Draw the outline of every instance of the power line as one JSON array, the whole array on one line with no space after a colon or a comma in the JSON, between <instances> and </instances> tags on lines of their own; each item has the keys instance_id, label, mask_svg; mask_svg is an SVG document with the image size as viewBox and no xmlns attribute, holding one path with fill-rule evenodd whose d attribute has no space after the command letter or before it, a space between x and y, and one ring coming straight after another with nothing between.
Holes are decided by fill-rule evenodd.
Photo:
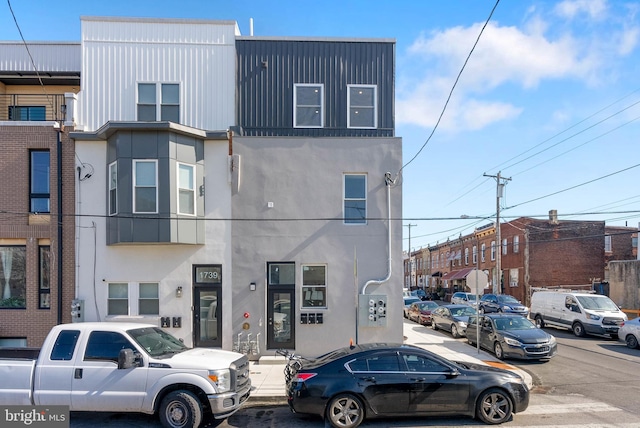
<instances>
[{"instance_id":1,"label":"power line","mask_svg":"<svg viewBox=\"0 0 640 428\"><path fill-rule=\"evenodd\" d=\"M415 160L430 141L443 117L453 93L462 74L484 31L490 21L493 14L501 0L497 0L489 15L479 33L455 80L435 125L424 143L415 155L406 163L401 167L397 174L398 176L402 171L403 169Z\"/></svg>"}]
</instances>

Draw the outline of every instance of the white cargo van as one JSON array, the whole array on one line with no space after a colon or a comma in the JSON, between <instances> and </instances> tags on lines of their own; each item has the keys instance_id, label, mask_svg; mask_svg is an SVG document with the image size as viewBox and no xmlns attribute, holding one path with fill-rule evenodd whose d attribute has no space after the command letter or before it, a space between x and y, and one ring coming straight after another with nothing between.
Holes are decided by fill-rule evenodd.
<instances>
[{"instance_id":1,"label":"white cargo van","mask_svg":"<svg viewBox=\"0 0 640 428\"><path fill-rule=\"evenodd\" d=\"M532 294L531 300L530 315L538 327L550 326L570 329L576 336L581 337L587 334L609 335L613 338L617 338L620 324L628 319L625 313L621 311L615 303L606 296L602 295L580 292L552 291L537 291Z\"/></svg>"}]
</instances>

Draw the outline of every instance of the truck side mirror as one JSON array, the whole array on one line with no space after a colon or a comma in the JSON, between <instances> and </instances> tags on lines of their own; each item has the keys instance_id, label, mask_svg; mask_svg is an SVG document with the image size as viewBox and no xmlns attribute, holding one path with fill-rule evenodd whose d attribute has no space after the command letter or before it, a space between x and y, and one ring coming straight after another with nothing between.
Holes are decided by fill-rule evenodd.
<instances>
[{"instance_id":1,"label":"truck side mirror","mask_svg":"<svg viewBox=\"0 0 640 428\"><path fill-rule=\"evenodd\" d=\"M138 363L137 359L132 349L128 348L120 349L118 356L118 369L127 369L133 367L137 367Z\"/></svg>"}]
</instances>

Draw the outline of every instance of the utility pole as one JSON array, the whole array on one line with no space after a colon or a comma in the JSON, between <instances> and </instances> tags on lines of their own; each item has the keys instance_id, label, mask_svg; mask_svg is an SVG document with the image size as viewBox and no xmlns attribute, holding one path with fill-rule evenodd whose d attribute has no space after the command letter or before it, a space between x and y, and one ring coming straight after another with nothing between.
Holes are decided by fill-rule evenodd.
<instances>
[{"instance_id":1,"label":"utility pole","mask_svg":"<svg viewBox=\"0 0 640 428\"><path fill-rule=\"evenodd\" d=\"M486 174L483 176L495 178L497 183L496 202L496 239L497 243L496 266L496 279L494 283L493 290L495 294L502 294L502 279L501 256L503 250L502 246L500 228L500 199L502 196L504 186L506 181L510 181L512 178L502 177L500 171L495 176Z\"/></svg>"},{"instance_id":2,"label":"utility pole","mask_svg":"<svg viewBox=\"0 0 640 428\"><path fill-rule=\"evenodd\" d=\"M412 276L413 268L411 252L411 227L415 227L418 225L414 224L408 224L403 226L408 227L408 246L409 268L409 272L410 276L409 280L409 284L411 287L412 280ZM417 271L416 273L416 289L417 287Z\"/></svg>"}]
</instances>

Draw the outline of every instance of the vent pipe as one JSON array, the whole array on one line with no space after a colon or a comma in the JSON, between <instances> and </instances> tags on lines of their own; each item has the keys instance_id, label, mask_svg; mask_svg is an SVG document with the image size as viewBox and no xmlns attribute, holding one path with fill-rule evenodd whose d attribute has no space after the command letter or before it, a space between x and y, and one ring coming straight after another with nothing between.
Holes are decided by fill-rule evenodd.
<instances>
[{"instance_id":1,"label":"vent pipe","mask_svg":"<svg viewBox=\"0 0 640 428\"><path fill-rule=\"evenodd\" d=\"M253 18L250 18L250 36L253 36L254 35L253 24Z\"/></svg>"}]
</instances>

